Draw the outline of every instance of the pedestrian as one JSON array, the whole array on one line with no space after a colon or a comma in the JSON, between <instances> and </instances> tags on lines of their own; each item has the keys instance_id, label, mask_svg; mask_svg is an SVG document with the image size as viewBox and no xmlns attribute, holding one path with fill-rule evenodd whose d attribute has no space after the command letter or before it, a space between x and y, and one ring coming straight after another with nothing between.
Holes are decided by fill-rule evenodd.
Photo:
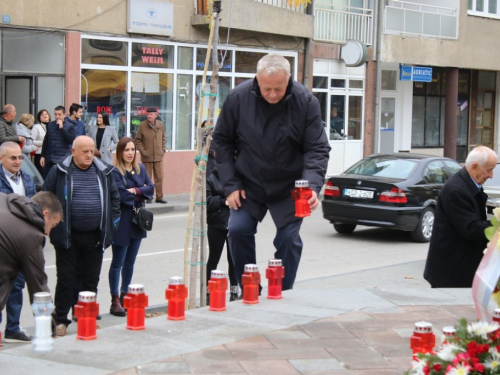
<instances>
[{"instance_id":1,"label":"pedestrian","mask_svg":"<svg viewBox=\"0 0 500 375\"><path fill-rule=\"evenodd\" d=\"M44 270L45 264L43 249L45 242L45 236L50 234L52 228L62 220L62 208L60 202L51 192L40 192L31 198L16 194L8 194L0 193L0 216L2 220L0 227L0 274L2 278L0 285L0 311L2 311L8 302L9 294L20 273L25 275L30 300L32 304L34 294L40 292L50 292L47 283L47 276ZM0 324L2 319L0 314Z\"/></svg>"},{"instance_id":2,"label":"pedestrian","mask_svg":"<svg viewBox=\"0 0 500 375\"><path fill-rule=\"evenodd\" d=\"M34 122L34 116L28 113L24 113L26 114L22 114L16 127L17 134L25 138L25 143L22 148L23 153L27 158L31 158L31 155L34 155L38 148L39 147L34 144L34 140L32 134L32 129Z\"/></svg>"},{"instance_id":3,"label":"pedestrian","mask_svg":"<svg viewBox=\"0 0 500 375\"><path fill-rule=\"evenodd\" d=\"M225 101L218 118L213 137L216 154L216 165L230 210L228 239L237 279L240 284L245 264L256 264L255 237L257 226L269 209L277 230L274 244L276 248L275 258L282 260L286 270L282 290L293 288L302 250L302 242L299 234L302 219L295 217L295 207L291 195L296 180L307 180L313 191L312 197L308 202L312 211L319 205L318 195L322 187L328 161L330 148L322 123L319 101L305 87L292 79L289 62L281 55L269 54L260 59L257 65L257 73L254 79L242 83L232 90Z\"/></svg>"},{"instance_id":4,"label":"pedestrian","mask_svg":"<svg viewBox=\"0 0 500 375\"><path fill-rule=\"evenodd\" d=\"M147 237L147 232L133 223L134 211L145 206L145 200L151 199L154 194L154 187L143 164L138 164L136 160L136 151L134 141L128 137L122 137L118 143L116 150L116 156L115 167L112 172L120 195L120 205L121 217L112 245L112 259L109 271L109 281L112 303L110 309L111 314L117 316L125 316L126 314L123 308L123 298L126 294L132 279L135 261L143 238ZM120 273L122 280L120 288Z\"/></svg>"},{"instance_id":5,"label":"pedestrian","mask_svg":"<svg viewBox=\"0 0 500 375\"><path fill-rule=\"evenodd\" d=\"M432 288L470 288L476 271L482 259L487 240L483 230L491 225L486 215L486 206L487 196L483 191L482 185L489 179L493 177L493 170L497 163L497 154L486 146L480 146L473 149L466 158L465 167L451 177L444 185L438 197L431 239L424 272L424 278L430 283Z\"/></svg>"},{"instance_id":6,"label":"pedestrian","mask_svg":"<svg viewBox=\"0 0 500 375\"><path fill-rule=\"evenodd\" d=\"M56 259L57 281L55 295L55 308L56 332L58 336L65 336L67 326L72 322L68 318L68 314L74 302L75 286L80 276L82 291L97 292L99 277L102 265L104 250L111 245L115 229L120 217L120 198L112 172L113 167L94 157L94 142L89 136L79 136L75 140L71 149L71 155L56 164L50 171L44 183L44 190L53 192L59 199L64 209L63 222L51 231L50 239L55 249Z\"/></svg>"},{"instance_id":7,"label":"pedestrian","mask_svg":"<svg viewBox=\"0 0 500 375\"><path fill-rule=\"evenodd\" d=\"M16 115L16 109L14 105L10 104L5 104L0 115L0 144L9 141L15 142L20 144L20 145L25 143L25 138L22 136L16 134L16 129L13 121Z\"/></svg>"},{"instance_id":8,"label":"pedestrian","mask_svg":"<svg viewBox=\"0 0 500 375\"><path fill-rule=\"evenodd\" d=\"M75 139L75 127L73 121L65 121L65 106L57 106L54 111L55 120L48 123L47 126L47 131L43 143L40 164L44 169L43 177L46 178L53 165L65 159L69 155L71 154L71 148L72 144Z\"/></svg>"},{"instance_id":9,"label":"pedestrian","mask_svg":"<svg viewBox=\"0 0 500 375\"><path fill-rule=\"evenodd\" d=\"M209 254L206 273L207 279L207 284L210 279L212 270L216 270L226 243L227 250L228 272L230 283L230 301L238 300L239 290L238 281L237 281L230 250L229 244L227 240L228 226L230 211L222 186L219 179L217 168L214 168L207 180L206 192L207 202L207 233L209 248ZM209 294L207 291L207 304L209 304Z\"/></svg>"},{"instance_id":10,"label":"pedestrian","mask_svg":"<svg viewBox=\"0 0 500 375\"><path fill-rule=\"evenodd\" d=\"M109 164L113 164L112 152L116 149L118 141L118 137L116 131L114 127L110 126L109 117L108 113L104 112L100 112L97 116L97 125L90 127L88 135L94 140L96 147L100 152L101 158L104 161Z\"/></svg>"},{"instance_id":11,"label":"pedestrian","mask_svg":"<svg viewBox=\"0 0 500 375\"><path fill-rule=\"evenodd\" d=\"M34 196L36 192L35 183L29 174L23 172L21 168L23 157L20 146L14 142L9 141L0 144L0 192L7 194L15 193L30 198ZM25 278L20 270L12 286L6 305L7 320L5 330L4 342L27 342L31 341L31 336L24 330L20 326L20 319L23 302L23 290L25 286ZM0 322L1 320L1 309L0 311Z\"/></svg>"},{"instance_id":12,"label":"pedestrian","mask_svg":"<svg viewBox=\"0 0 500 375\"><path fill-rule=\"evenodd\" d=\"M135 139L135 144L137 149L141 155L141 160L146 168L148 174L154 183L156 191L156 202L164 204L168 203L163 198L163 157L166 150L166 140L165 127L163 123L157 119L157 109L152 107L147 109L147 119L139 124ZM153 203L151 198L147 203Z\"/></svg>"},{"instance_id":13,"label":"pedestrian","mask_svg":"<svg viewBox=\"0 0 500 375\"><path fill-rule=\"evenodd\" d=\"M42 109L37 113L36 120L36 124L33 125L32 132L33 142L38 148L35 154L34 159L34 163L38 171L43 175L43 168L40 164L41 155L43 143L45 137L47 124L51 121L51 117L49 113L46 109Z\"/></svg>"},{"instance_id":14,"label":"pedestrian","mask_svg":"<svg viewBox=\"0 0 500 375\"><path fill-rule=\"evenodd\" d=\"M75 138L81 135L86 135L86 132L85 125L81 120L81 119L83 115L83 108L80 104L76 103L72 103L69 110L69 114L66 118L65 121L67 121L73 123L75 130Z\"/></svg>"}]
</instances>

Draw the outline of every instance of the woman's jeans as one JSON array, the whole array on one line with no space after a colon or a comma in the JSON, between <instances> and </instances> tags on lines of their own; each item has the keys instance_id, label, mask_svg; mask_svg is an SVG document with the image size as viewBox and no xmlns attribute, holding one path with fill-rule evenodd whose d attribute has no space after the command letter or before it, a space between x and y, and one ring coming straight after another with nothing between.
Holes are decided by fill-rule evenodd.
<instances>
[{"instance_id":1,"label":"woman's jeans","mask_svg":"<svg viewBox=\"0 0 500 375\"><path fill-rule=\"evenodd\" d=\"M112 254L113 252L112 260L109 271L109 282L111 295L119 295L118 286L119 288L120 274L121 271L122 281L120 292L126 294L128 291L128 287L132 280L134 265L142 239L137 239L131 238L129 246L122 246L112 245Z\"/></svg>"}]
</instances>

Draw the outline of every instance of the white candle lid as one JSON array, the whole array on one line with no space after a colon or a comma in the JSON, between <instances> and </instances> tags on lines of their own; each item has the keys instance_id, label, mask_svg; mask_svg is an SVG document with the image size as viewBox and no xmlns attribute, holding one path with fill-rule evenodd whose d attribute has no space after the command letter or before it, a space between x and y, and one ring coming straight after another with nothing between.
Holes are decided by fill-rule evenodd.
<instances>
[{"instance_id":1,"label":"white candle lid","mask_svg":"<svg viewBox=\"0 0 500 375\"><path fill-rule=\"evenodd\" d=\"M84 291L79 293L79 301L84 302L95 302L96 300L96 292Z\"/></svg>"},{"instance_id":2,"label":"white candle lid","mask_svg":"<svg viewBox=\"0 0 500 375\"><path fill-rule=\"evenodd\" d=\"M184 285L184 281L183 277L178 276L174 276L169 278L169 285Z\"/></svg>"},{"instance_id":3,"label":"white candle lid","mask_svg":"<svg viewBox=\"0 0 500 375\"><path fill-rule=\"evenodd\" d=\"M248 272L253 273L258 272L258 266L255 264L246 264L244 267L244 272Z\"/></svg>"},{"instance_id":4,"label":"white candle lid","mask_svg":"<svg viewBox=\"0 0 500 375\"><path fill-rule=\"evenodd\" d=\"M128 288L128 293L133 294L143 294L145 291L144 285L142 284L130 284Z\"/></svg>"},{"instance_id":5,"label":"white candle lid","mask_svg":"<svg viewBox=\"0 0 500 375\"><path fill-rule=\"evenodd\" d=\"M222 279L226 278L226 272L222 270L212 270L211 273L211 278L218 279Z\"/></svg>"}]
</instances>

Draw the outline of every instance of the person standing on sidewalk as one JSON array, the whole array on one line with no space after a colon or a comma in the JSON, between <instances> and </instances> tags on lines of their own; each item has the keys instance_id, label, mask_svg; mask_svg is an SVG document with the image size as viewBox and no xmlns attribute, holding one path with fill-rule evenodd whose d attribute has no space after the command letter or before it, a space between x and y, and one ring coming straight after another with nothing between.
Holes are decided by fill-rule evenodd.
<instances>
[{"instance_id":1,"label":"person standing on sidewalk","mask_svg":"<svg viewBox=\"0 0 500 375\"><path fill-rule=\"evenodd\" d=\"M66 121L70 121L74 124L75 130L75 138L81 135L86 135L85 125L81 120L83 113L83 108L80 104L76 103L73 103L70 107L69 114L65 120Z\"/></svg>"},{"instance_id":2,"label":"person standing on sidewalk","mask_svg":"<svg viewBox=\"0 0 500 375\"><path fill-rule=\"evenodd\" d=\"M152 107L147 109L147 119L139 124L135 139L135 144L137 149L141 155L141 160L146 168L148 174L154 183L156 190L156 202L164 204L168 203L163 198L163 157L166 150L166 136L164 124L160 121L156 120L157 116L157 109ZM147 202L153 203L152 199Z\"/></svg>"},{"instance_id":3,"label":"person standing on sidewalk","mask_svg":"<svg viewBox=\"0 0 500 375\"><path fill-rule=\"evenodd\" d=\"M136 162L136 151L134 141L128 137L122 137L118 143L116 150L116 156L115 167L112 172L120 195L120 208L121 214L120 221L113 240L112 249L113 254L109 272L109 281L112 303L110 309L111 314L117 316L125 316L126 312L123 308L123 298L126 294L132 279L135 261L143 238L147 237L147 232L141 229L133 223L134 210L145 206L145 201L152 198L154 194L154 186L151 181L144 166ZM119 294L120 275L121 273L122 281Z\"/></svg>"},{"instance_id":4,"label":"person standing on sidewalk","mask_svg":"<svg viewBox=\"0 0 500 375\"><path fill-rule=\"evenodd\" d=\"M43 177L46 178L53 165L67 157L71 152L71 148L72 144L75 139L75 129L74 122L65 120L65 106L57 106L54 111L55 120L48 123L47 126L47 131L43 143L40 164L44 169Z\"/></svg>"},{"instance_id":5,"label":"person standing on sidewalk","mask_svg":"<svg viewBox=\"0 0 500 375\"><path fill-rule=\"evenodd\" d=\"M207 279L207 286L210 279L212 270L217 269L225 243L227 248L228 274L230 282L230 301L237 300L239 293L239 288L235 272L228 241L227 242L228 224L230 212L228 203L219 179L217 168L213 168L211 173L207 180L206 192L207 206L207 235L209 247L209 254L206 273ZM207 298L207 304L209 304L209 298Z\"/></svg>"},{"instance_id":6,"label":"person standing on sidewalk","mask_svg":"<svg viewBox=\"0 0 500 375\"><path fill-rule=\"evenodd\" d=\"M97 292L98 285L102 264L104 250L111 245L116 226L120 219L120 198L112 172L113 167L94 157L94 142L89 136L79 136L73 143L70 156L59 162L51 169L44 183L44 190L53 192L59 199L64 209L64 221L51 231L50 239L55 248L56 258L57 281L54 301L55 305L54 315L56 322L56 332L58 336L65 336L67 326L72 322L68 318L68 314L74 303L76 278L81 275L81 290L86 291Z\"/></svg>"},{"instance_id":7,"label":"person standing on sidewalk","mask_svg":"<svg viewBox=\"0 0 500 375\"><path fill-rule=\"evenodd\" d=\"M109 164L113 164L112 152L116 149L118 141L118 137L116 131L114 127L110 125L109 117L108 113L104 112L100 112L97 116L96 121L97 125L90 127L88 135L94 140L96 148L99 152L102 160Z\"/></svg>"},{"instance_id":8,"label":"person standing on sidewalk","mask_svg":"<svg viewBox=\"0 0 500 375\"><path fill-rule=\"evenodd\" d=\"M295 217L295 207L291 194L296 180L307 180L312 190L312 197L308 202L312 211L319 205L318 195L323 185L329 157L330 146L322 124L320 104L307 88L292 79L288 60L278 54L269 54L260 59L257 65L257 73L254 79L242 83L232 90L225 101L220 112L213 136L216 154L216 164L224 191L231 209L228 238L237 277L240 286L245 264L256 264L255 237L258 221L262 221L269 209L277 230L274 244L276 249L275 258L282 260L286 271L283 281L283 290L292 289L300 260L303 245L300 236L301 218Z\"/></svg>"},{"instance_id":9,"label":"person standing on sidewalk","mask_svg":"<svg viewBox=\"0 0 500 375\"><path fill-rule=\"evenodd\" d=\"M30 198L36 194L36 188L34 182L29 174L24 173L21 168L23 157L21 149L17 143L8 141L0 145L0 192L7 194L15 193ZM30 342L32 337L24 330L20 326L20 319L23 302L23 290L25 286L25 279L21 271L19 272L12 286L6 306L7 319L4 340L6 342ZM1 320L1 309L0 311L0 322Z\"/></svg>"},{"instance_id":10,"label":"person standing on sidewalk","mask_svg":"<svg viewBox=\"0 0 500 375\"><path fill-rule=\"evenodd\" d=\"M46 133L47 125L51 120L50 113L45 109L43 109L38 112L36 119L37 123L33 125L32 132L33 141L34 145L39 146L34 157L34 163L38 171L43 175L43 168L40 164L41 155L43 143L44 138Z\"/></svg>"},{"instance_id":11,"label":"person standing on sidewalk","mask_svg":"<svg viewBox=\"0 0 500 375\"><path fill-rule=\"evenodd\" d=\"M10 104L6 104L3 108L3 110L0 116L0 144L9 141L15 142L19 144L25 144L25 138L16 134L16 128L12 121L15 119L16 113L16 109L14 105Z\"/></svg>"},{"instance_id":12,"label":"person standing on sidewalk","mask_svg":"<svg viewBox=\"0 0 500 375\"><path fill-rule=\"evenodd\" d=\"M482 185L489 179L493 177L493 170L497 164L497 154L486 146L480 146L473 149L466 158L465 167L455 174L445 183L438 197L434 222L424 273L424 278L430 283L432 288L471 288L474 276L483 256L483 252L487 244L487 239L483 230L492 225L486 215L486 208L487 196L483 191Z\"/></svg>"}]
</instances>

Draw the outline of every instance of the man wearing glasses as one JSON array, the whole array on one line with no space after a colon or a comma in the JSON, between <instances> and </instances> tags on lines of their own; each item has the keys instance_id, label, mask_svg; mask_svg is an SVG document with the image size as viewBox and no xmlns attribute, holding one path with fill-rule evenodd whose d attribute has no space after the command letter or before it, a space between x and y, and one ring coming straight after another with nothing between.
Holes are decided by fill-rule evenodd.
<instances>
[{"instance_id":1,"label":"man wearing glasses","mask_svg":"<svg viewBox=\"0 0 500 375\"><path fill-rule=\"evenodd\" d=\"M30 198L35 195L36 191L35 185L30 175L21 171L21 166L23 158L22 152L20 146L14 142L9 141L0 144L0 192L7 194L15 193ZM23 274L19 272L12 287L6 306L7 316L7 321L4 339L5 342L31 342L31 336L24 331L20 326L20 318L23 300L23 289L25 285L25 280ZM0 312L0 322L1 320L1 310Z\"/></svg>"}]
</instances>

